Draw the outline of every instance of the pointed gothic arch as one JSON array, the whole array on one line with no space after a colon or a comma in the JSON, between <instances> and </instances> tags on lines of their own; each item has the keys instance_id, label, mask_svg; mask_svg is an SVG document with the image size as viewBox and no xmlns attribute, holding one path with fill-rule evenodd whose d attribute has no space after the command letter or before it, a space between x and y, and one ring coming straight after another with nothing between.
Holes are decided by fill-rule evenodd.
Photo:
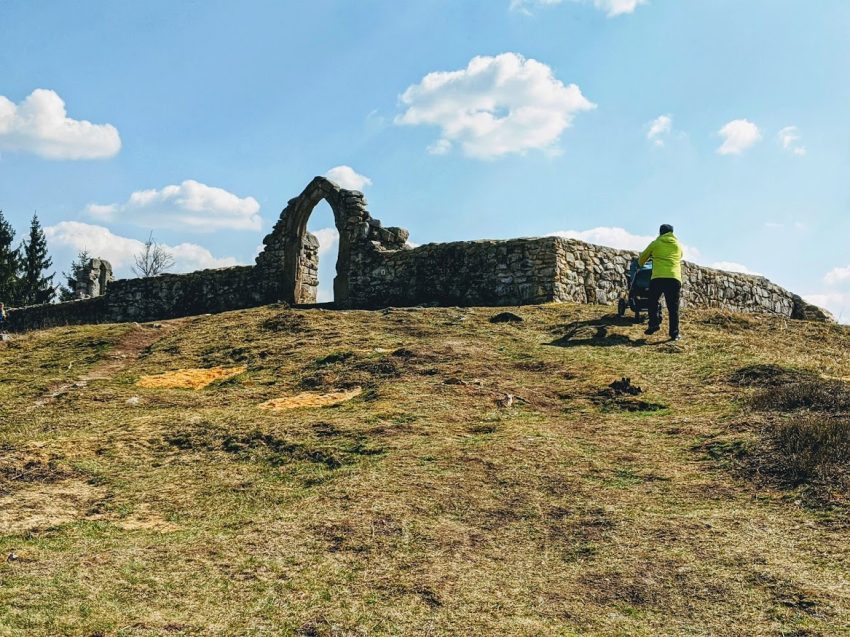
<instances>
[{"instance_id":1,"label":"pointed gothic arch","mask_svg":"<svg viewBox=\"0 0 850 637\"><path fill-rule=\"evenodd\" d=\"M265 249L257 259L257 265L268 272L270 292L278 300L293 304L313 303L316 299L318 256L318 240L306 230L311 213L322 199L326 200L333 213L335 226L339 234L339 248L333 285L335 304L344 307L349 306L352 247L365 225L367 234L371 218L366 208L366 202L362 192L343 189L324 177L315 177L301 194L288 202L272 232L264 239Z\"/></svg>"}]
</instances>

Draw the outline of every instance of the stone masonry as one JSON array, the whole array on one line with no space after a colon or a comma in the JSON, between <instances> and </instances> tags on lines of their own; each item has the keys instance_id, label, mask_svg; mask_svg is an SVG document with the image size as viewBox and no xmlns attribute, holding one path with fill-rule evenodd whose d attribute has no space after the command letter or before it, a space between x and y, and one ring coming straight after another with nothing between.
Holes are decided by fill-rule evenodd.
<instances>
[{"instance_id":1,"label":"stone masonry","mask_svg":"<svg viewBox=\"0 0 850 637\"><path fill-rule=\"evenodd\" d=\"M106 293L107 286L114 281L113 273L111 265L108 261L97 258L93 258L82 268L76 274L77 278L74 282L74 287L73 294L75 300L98 297Z\"/></svg>"},{"instance_id":2,"label":"stone masonry","mask_svg":"<svg viewBox=\"0 0 850 637\"><path fill-rule=\"evenodd\" d=\"M370 308L423 305L515 305L561 302L613 304L627 291L629 265L638 254L556 237L475 241L425 245L413 248L407 244L407 230L384 226L369 214L365 197L360 192L343 189L323 177L314 178L300 195L289 201L269 235L263 241L265 247L253 265L111 282L111 266L103 260L93 259L76 294L82 300L10 310L8 327L14 331L70 324L154 320L252 307L275 301L295 305L316 303L319 242L306 229L311 212L322 199L330 204L340 238L334 286L336 308ZM717 308L811 320L832 320L829 314L762 277L726 272L684 263L683 306Z\"/></svg>"}]
</instances>

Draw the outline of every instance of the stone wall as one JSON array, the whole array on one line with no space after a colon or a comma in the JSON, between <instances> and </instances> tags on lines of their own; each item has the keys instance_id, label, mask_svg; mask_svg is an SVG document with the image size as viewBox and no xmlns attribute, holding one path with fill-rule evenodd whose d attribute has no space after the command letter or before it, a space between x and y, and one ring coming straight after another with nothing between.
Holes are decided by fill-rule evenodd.
<instances>
[{"instance_id":1,"label":"stone wall","mask_svg":"<svg viewBox=\"0 0 850 637\"><path fill-rule=\"evenodd\" d=\"M541 303L553 300L556 269L555 238L483 241L430 244L411 249L382 250L375 248L371 255L363 260L351 283L351 302L356 307L375 308L389 305L406 306L421 304L458 305L516 305Z\"/></svg>"},{"instance_id":2,"label":"stone wall","mask_svg":"<svg viewBox=\"0 0 850 637\"><path fill-rule=\"evenodd\" d=\"M17 331L75 324L158 320L258 306L268 301L258 285L251 266L242 266L200 271L182 275L166 274L147 278L118 280L110 284L106 294L94 298L9 310L6 329Z\"/></svg>"},{"instance_id":3,"label":"stone wall","mask_svg":"<svg viewBox=\"0 0 850 637\"><path fill-rule=\"evenodd\" d=\"M375 246L366 267L362 268L353 284L351 300L354 307L378 307L390 305L440 304L445 305L520 305L554 301L613 305L628 290L630 265L639 253L598 246L560 237L544 238L430 244L412 249L383 250ZM792 318L826 320L830 315L763 277L721 271L685 262L683 268L682 307L713 307L752 313L773 314Z\"/></svg>"},{"instance_id":4,"label":"stone wall","mask_svg":"<svg viewBox=\"0 0 850 637\"><path fill-rule=\"evenodd\" d=\"M94 298L66 303L10 310L7 329L21 330L80 323L147 321L245 308L277 301L298 304L316 302L319 241L305 229L312 210L323 198L331 205L340 239L334 287L337 308L370 308L427 304L456 305L515 305L560 302L613 304L627 291L629 266L638 253L611 249L560 237L430 244L414 248L407 245L408 231L383 225L368 212L366 199L361 192L345 190L324 178L316 177L297 198L290 200L264 243L255 265L111 282L111 267L100 259L91 260L83 294ZM720 308L812 320L830 320L830 315L764 278L715 270L686 263L683 268L683 306Z\"/></svg>"},{"instance_id":5,"label":"stone wall","mask_svg":"<svg viewBox=\"0 0 850 637\"><path fill-rule=\"evenodd\" d=\"M105 295L100 297L69 301L63 303L47 304L9 310L7 322L3 324L3 328L12 332L46 328L58 326L80 324L94 324L104 322L109 322Z\"/></svg>"},{"instance_id":6,"label":"stone wall","mask_svg":"<svg viewBox=\"0 0 850 637\"><path fill-rule=\"evenodd\" d=\"M683 268L682 307L713 307L743 312L773 314L796 318L808 318L803 314L817 310L800 298L763 277L722 271L685 262ZM628 285L628 274L631 262L638 257L638 253L597 246L575 240L558 238L556 246L558 269L554 300L606 304L615 303Z\"/></svg>"}]
</instances>

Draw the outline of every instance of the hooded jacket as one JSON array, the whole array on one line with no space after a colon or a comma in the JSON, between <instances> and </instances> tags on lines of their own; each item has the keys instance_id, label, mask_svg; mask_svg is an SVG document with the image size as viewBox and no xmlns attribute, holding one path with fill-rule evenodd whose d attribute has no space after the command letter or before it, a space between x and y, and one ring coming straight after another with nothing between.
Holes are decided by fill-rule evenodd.
<instances>
[{"instance_id":1,"label":"hooded jacket","mask_svg":"<svg viewBox=\"0 0 850 637\"><path fill-rule=\"evenodd\" d=\"M639 261L641 267L651 258L653 264L652 279L663 278L672 278L682 281L681 264L683 253L682 247L673 233L669 232L658 237L640 254Z\"/></svg>"}]
</instances>

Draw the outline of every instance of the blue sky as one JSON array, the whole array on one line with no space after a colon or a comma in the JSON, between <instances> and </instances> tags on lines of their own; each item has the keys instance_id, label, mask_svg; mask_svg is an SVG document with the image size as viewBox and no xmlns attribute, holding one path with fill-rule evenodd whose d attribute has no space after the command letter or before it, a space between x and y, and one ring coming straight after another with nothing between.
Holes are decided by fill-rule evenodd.
<instances>
[{"instance_id":1,"label":"blue sky","mask_svg":"<svg viewBox=\"0 0 850 637\"><path fill-rule=\"evenodd\" d=\"M118 272L127 276L131 253L150 232L174 250L180 270L250 262L287 199L299 193L313 176L343 165L335 174L362 186L374 217L410 230L413 243L562 233L621 247L637 247L664 222L673 223L694 261L756 271L850 319L850 126L846 106L850 101L850 3L845 0L420 0L203 1L79 2L0 0L0 207L22 235L34 210L39 212L60 272L82 244L116 262ZM332 232L326 232L321 287L329 289L333 256ZM315 231L331 226L330 210L320 206L309 226Z\"/></svg>"}]
</instances>

